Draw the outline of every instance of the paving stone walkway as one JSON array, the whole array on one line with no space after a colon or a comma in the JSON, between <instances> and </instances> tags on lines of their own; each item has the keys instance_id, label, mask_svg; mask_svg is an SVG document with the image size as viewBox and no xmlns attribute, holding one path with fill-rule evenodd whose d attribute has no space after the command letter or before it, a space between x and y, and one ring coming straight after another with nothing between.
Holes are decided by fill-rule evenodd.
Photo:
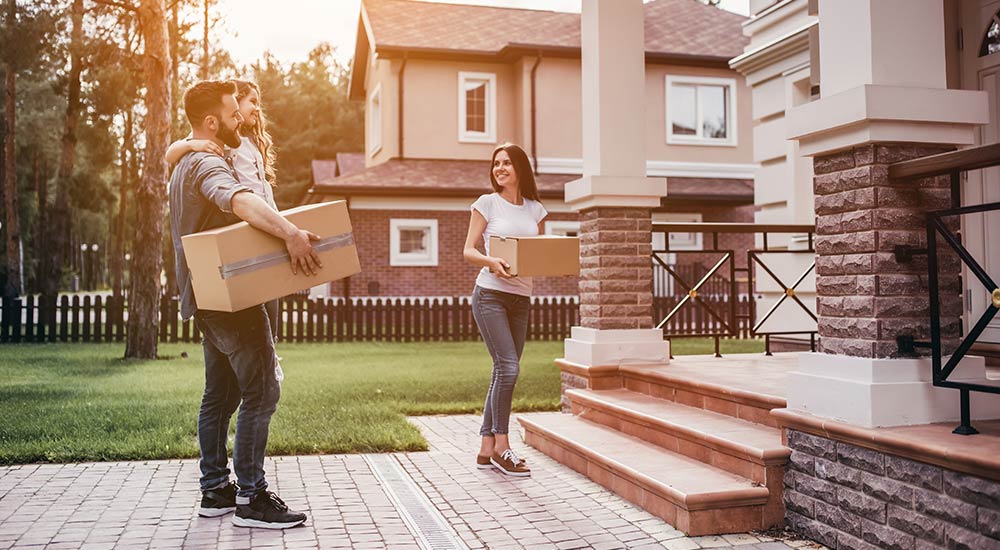
<instances>
[{"instance_id":1,"label":"paving stone walkway","mask_svg":"<svg viewBox=\"0 0 1000 550\"><path fill-rule=\"evenodd\" d=\"M519 434L511 433L512 444L523 452L534 472L531 478L513 479L493 471L478 470L474 464L479 418L474 416L413 417L430 443L430 452L383 455L334 455L268 458L266 467L272 487L292 508L307 511L311 519L303 526L283 532L232 527L229 517L208 519L196 517L198 468L196 460L33 465L0 468L0 548L95 549L130 548L359 548L417 549L421 548L560 549L665 548L675 550L724 547L755 550L821 547L805 540L754 534L690 537L522 443ZM401 474L393 482L392 471Z\"/></svg>"}]
</instances>

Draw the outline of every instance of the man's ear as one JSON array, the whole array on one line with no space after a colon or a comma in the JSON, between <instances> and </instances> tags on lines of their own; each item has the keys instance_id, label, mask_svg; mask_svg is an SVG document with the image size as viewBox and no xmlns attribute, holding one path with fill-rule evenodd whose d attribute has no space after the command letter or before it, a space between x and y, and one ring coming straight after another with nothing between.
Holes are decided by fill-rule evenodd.
<instances>
[{"instance_id":1,"label":"man's ear","mask_svg":"<svg viewBox=\"0 0 1000 550\"><path fill-rule=\"evenodd\" d=\"M206 129L215 132L218 128L219 123L218 118L213 115L207 115L204 120L204 125Z\"/></svg>"}]
</instances>

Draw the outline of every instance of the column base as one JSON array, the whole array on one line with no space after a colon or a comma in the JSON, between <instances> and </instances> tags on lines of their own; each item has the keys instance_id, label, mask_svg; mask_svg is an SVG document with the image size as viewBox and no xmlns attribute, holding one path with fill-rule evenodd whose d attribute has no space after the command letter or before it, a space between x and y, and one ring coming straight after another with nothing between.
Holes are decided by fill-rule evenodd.
<instances>
[{"instance_id":1,"label":"column base","mask_svg":"<svg viewBox=\"0 0 1000 550\"><path fill-rule=\"evenodd\" d=\"M565 340L565 360L588 367L617 366L624 364L667 364L671 355L669 342L663 340L663 332L659 329L596 329L580 327L571 327L571 337Z\"/></svg>"},{"instance_id":2,"label":"column base","mask_svg":"<svg viewBox=\"0 0 1000 550\"><path fill-rule=\"evenodd\" d=\"M927 358L909 359L884 359L864 358L818 353L800 353L798 370L789 374L787 388L787 408L868 428L925 424L960 420L959 390L933 386L931 360ZM985 360L981 357L967 356L950 376L951 380L981 383L991 383L986 379ZM971 411L973 419L1000 419L1000 402L993 395L971 392Z\"/></svg>"}]
</instances>

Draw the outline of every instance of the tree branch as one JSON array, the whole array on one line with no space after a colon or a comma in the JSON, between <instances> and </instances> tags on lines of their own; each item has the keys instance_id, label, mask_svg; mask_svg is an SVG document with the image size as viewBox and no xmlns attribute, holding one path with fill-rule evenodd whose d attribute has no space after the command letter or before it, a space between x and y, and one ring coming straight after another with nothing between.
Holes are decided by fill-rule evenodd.
<instances>
[{"instance_id":1,"label":"tree branch","mask_svg":"<svg viewBox=\"0 0 1000 550\"><path fill-rule=\"evenodd\" d=\"M134 5L130 3L113 0L92 0L97 4L121 8L128 11L137 12L138 8Z\"/></svg>"}]
</instances>

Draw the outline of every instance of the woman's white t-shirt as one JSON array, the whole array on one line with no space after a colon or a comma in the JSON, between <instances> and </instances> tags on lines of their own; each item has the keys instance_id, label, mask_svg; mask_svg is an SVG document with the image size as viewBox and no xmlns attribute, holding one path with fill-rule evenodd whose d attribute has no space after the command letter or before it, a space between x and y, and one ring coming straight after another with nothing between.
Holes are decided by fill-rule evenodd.
<instances>
[{"instance_id":1,"label":"woman's white t-shirt","mask_svg":"<svg viewBox=\"0 0 1000 550\"><path fill-rule=\"evenodd\" d=\"M496 193L481 195L471 206L471 209L480 212L488 223L483 234L486 256L490 256L490 236L512 237L533 236L538 235L538 224L546 217L547 212L539 201L523 198L523 205L514 205ZM505 280L490 272L487 266L480 271L475 284L484 288L526 296L532 296L532 277L517 277Z\"/></svg>"}]
</instances>

